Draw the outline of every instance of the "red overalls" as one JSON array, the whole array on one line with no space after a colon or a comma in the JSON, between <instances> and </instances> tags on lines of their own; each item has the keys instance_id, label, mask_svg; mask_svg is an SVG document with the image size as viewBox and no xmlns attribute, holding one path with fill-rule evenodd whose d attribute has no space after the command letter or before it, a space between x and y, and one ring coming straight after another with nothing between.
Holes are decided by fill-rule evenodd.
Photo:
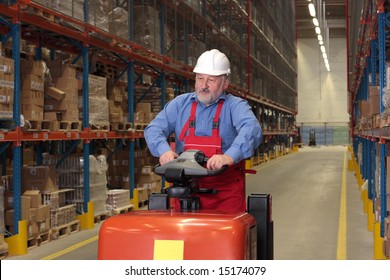
<instances>
[{"instance_id":1,"label":"red overalls","mask_svg":"<svg viewBox=\"0 0 390 280\"><path fill-rule=\"evenodd\" d=\"M198 184L199 188L216 189L218 194L196 194L200 199L200 209L217 210L228 212L243 212L246 210L245 185L245 160L243 160L239 163L228 167L226 171L219 175L215 176L200 178L198 180ZM215 154L222 154L222 140L219 134L219 118L222 108L224 100L221 99L218 104L217 110L213 120L212 136L196 136L195 133L196 113L197 103L195 100L192 104L190 117L182 129L179 139L180 141L184 141L184 150L193 149L200 150L209 158ZM190 133L186 136L187 129Z\"/></svg>"}]
</instances>

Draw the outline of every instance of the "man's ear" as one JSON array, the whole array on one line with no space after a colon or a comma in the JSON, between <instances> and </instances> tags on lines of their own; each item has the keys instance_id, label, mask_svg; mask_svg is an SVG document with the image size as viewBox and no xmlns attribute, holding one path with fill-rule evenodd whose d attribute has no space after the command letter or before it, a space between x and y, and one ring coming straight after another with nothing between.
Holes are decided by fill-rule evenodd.
<instances>
[{"instance_id":1,"label":"man's ear","mask_svg":"<svg viewBox=\"0 0 390 280\"><path fill-rule=\"evenodd\" d=\"M225 91L228 87L229 85L229 79L227 78L225 78L223 87Z\"/></svg>"}]
</instances>

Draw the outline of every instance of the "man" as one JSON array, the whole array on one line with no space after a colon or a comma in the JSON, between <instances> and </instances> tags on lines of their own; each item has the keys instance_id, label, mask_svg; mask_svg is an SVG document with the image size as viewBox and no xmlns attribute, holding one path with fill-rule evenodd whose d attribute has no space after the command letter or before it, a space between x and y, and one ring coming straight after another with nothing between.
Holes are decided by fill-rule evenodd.
<instances>
[{"instance_id":1,"label":"man","mask_svg":"<svg viewBox=\"0 0 390 280\"><path fill-rule=\"evenodd\" d=\"M225 165L229 166L225 172L217 176L202 178L198 181L199 187L217 190L217 194L200 194L200 209L206 209L219 210L227 212L246 211L245 182L245 159L253 155L254 149L258 147L261 141L261 128L247 101L225 92L229 85L230 63L226 55L215 49L204 52L198 59L197 64L193 70L196 74L195 81L195 92L180 95L168 103L144 131L144 135L149 149L154 156L158 157L161 165L174 160L182 151L190 149L202 150L208 158L207 168L212 170L221 168ZM175 136L175 152L171 148L167 139L173 132Z\"/></svg>"}]
</instances>

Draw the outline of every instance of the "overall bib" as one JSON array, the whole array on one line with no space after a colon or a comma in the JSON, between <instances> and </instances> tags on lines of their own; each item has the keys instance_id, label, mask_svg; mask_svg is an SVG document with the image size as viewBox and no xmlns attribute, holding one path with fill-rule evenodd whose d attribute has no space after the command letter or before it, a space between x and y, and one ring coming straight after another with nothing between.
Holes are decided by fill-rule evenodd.
<instances>
[{"instance_id":1,"label":"overall bib","mask_svg":"<svg viewBox=\"0 0 390 280\"><path fill-rule=\"evenodd\" d=\"M196 194L200 200L200 209L215 210L227 212L243 212L246 210L245 195L245 160L228 167L226 171L219 175L201 178L198 179L198 184L199 188L213 189L218 192L215 194ZM180 135L179 139L184 142L184 150L195 149L200 150L209 158L215 154L222 154L222 140L219 134L219 118L222 108L224 100L220 100L213 121L212 132L212 136L195 136L195 121L197 102L193 101L190 116L183 128ZM185 135L188 129L189 131L187 136Z\"/></svg>"}]
</instances>

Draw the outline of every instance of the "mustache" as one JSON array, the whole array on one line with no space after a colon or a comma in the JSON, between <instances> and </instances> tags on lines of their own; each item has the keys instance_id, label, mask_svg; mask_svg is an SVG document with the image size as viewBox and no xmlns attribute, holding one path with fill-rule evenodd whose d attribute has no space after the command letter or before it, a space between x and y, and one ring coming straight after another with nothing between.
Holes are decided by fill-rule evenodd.
<instances>
[{"instance_id":1,"label":"mustache","mask_svg":"<svg viewBox=\"0 0 390 280\"><path fill-rule=\"evenodd\" d=\"M207 88L203 88L198 91L200 93L205 92L209 92L209 89Z\"/></svg>"}]
</instances>

